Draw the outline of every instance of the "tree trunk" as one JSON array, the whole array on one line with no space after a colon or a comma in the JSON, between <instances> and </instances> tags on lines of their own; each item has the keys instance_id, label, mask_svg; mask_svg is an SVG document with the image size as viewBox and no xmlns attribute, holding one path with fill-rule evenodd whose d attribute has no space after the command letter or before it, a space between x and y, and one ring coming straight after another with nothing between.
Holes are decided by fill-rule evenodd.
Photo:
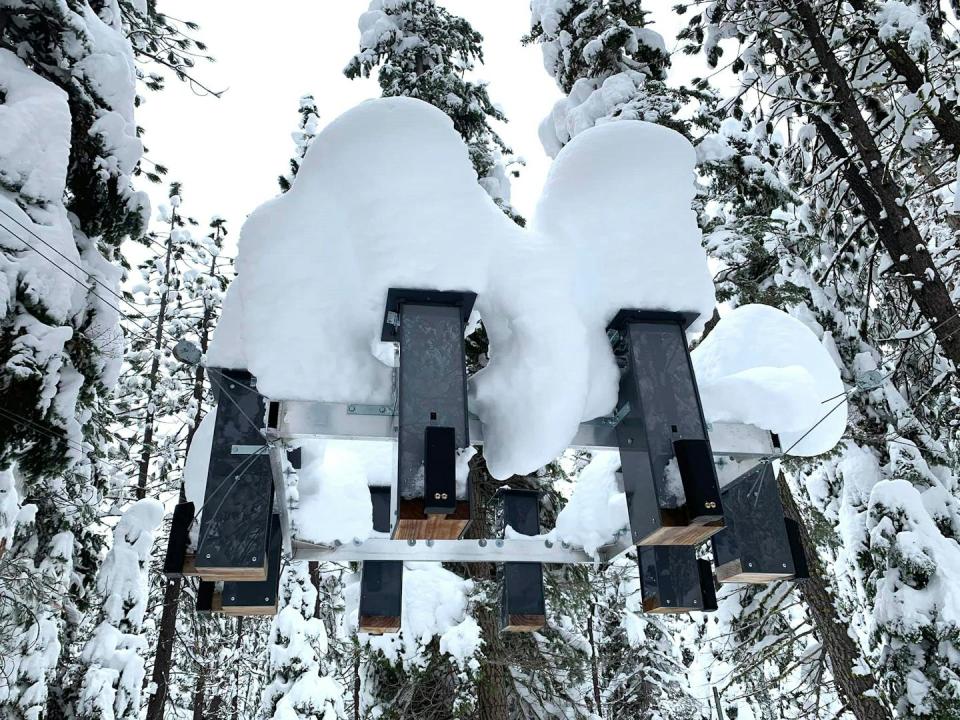
<instances>
[{"instance_id":1,"label":"tree trunk","mask_svg":"<svg viewBox=\"0 0 960 720\"><path fill-rule=\"evenodd\" d=\"M136 495L137 499L144 499L146 495L146 487L153 450L153 440L155 419L154 396L159 380L159 368L160 354L164 345L163 328L165 324L169 292L170 265L173 246L173 229L177 218L175 210L171 218L171 225L166 244L165 264L163 282L163 292L160 299L158 315L155 319L156 329L153 348L154 353L148 376L148 399L147 410L144 422L144 431L143 444L139 461Z\"/></svg>"},{"instance_id":2,"label":"tree trunk","mask_svg":"<svg viewBox=\"0 0 960 720\"><path fill-rule=\"evenodd\" d=\"M179 599L183 586L183 580L178 578L167 582L164 591L164 598L159 630L158 639L151 679L156 689L149 699L145 720L162 720L164 716L168 687L168 681L179 606ZM198 365L195 370L193 396L197 408L193 425L189 428L185 441L185 448L188 453L197 428L203 416L203 403L205 371L202 365ZM200 329L200 349L205 354L209 344L209 327L212 322L213 308L205 306ZM216 255L211 259L211 265L208 275L213 277L216 270ZM181 485L180 494L180 502L185 501L184 491Z\"/></svg>"},{"instance_id":3,"label":"tree trunk","mask_svg":"<svg viewBox=\"0 0 960 720\"><path fill-rule=\"evenodd\" d=\"M240 677L240 662L236 660L234 671L234 691L231 714L231 720L238 720L239 715ZM236 628L236 632L237 636L235 646L236 650L235 657L238 658L240 649L242 644L243 630L243 616L237 617Z\"/></svg>"},{"instance_id":4,"label":"tree trunk","mask_svg":"<svg viewBox=\"0 0 960 720\"><path fill-rule=\"evenodd\" d=\"M594 621L596 609L596 604L591 596L587 626L589 645L590 643L590 655L591 671L593 690L593 697L595 706L595 710L591 709L591 712L595 712L599 717L603 718L603 711L600 687L599 673L594 628Z\"/></svg>"},{"instance_id":5,"label":"tree trunk","mask_svg":"<svg viewBox=\"0 0 960 720\"><path fill-rule=\"evenodd\" d=\"M777 478L786 516L796 520L800 529L802 546L808 562L810 578L798 583L801 594L810 612L819 637L826 651L839 695L857 720L892 720L893 716L891 710L870 694L875 689L870 677L855 674L853 668L859 663L860 651L848 633L848 627L836 612L835 601L829 590L825 580L826 574L792 493L788 486L782 473Z\"/></svg>"},{"instance_id":6,"label":"tree trunk","mask_svg":"<svg viewBox=\"0 0 960 720\"><path fill-rule=\"evenodd\" d=\"M885 249L901 274L908 290L933 332L947 357L960 368L960 320L948 289L932 259L910 212L901 199L901 189L887 170L884 160L848 82L845 72L823 33L813 8L804 0L793 6L833 93L837 108L849 130L850 138L861 165L856 165L840 139L819 115L811 114L830 152L840 161L845 161L845 175ZM783 44L775 46L788 71L792 63Z\"/></svg>"},{"instance_id":7,"label":"tree trunk","mask_svg":"<svg viewBox=\"0 0 960 720\"><path fill-rule=\"evenodd\" d=\"M477 720L503 720L508 717L509 701L508 685L510 680L507 653L501 633L496 598L494 604L484 603L476 608L476 619L480 628L483 641L483 659L477 681ZM481 452L471 461L470 484L472 492L471 502L474 516L465 536L478 539L490 536L492 520L488 513L495 490L496 483L489 475ZM496 566L491 563L467 563L466 568L468 577L478 582L489 581L496 578Z\"/></svg>"},{"instance_id":8,"label":"tree trunk","mask_svg":"<svg viewBox=\"0 0 960 720\"><path fill-rule=\"evenodd\" d=\"M206 670L205 665L201 665L196 676L193 704L193 720L204 720L205 692Z\"/></svg>"}]
</instances>

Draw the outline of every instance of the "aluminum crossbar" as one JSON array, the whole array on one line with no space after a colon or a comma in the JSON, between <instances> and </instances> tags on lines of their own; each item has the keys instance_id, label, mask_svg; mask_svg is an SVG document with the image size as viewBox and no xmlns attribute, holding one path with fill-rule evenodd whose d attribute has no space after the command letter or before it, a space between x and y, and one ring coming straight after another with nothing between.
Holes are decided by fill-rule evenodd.
<instances>
[{"instance_id":1,"label":"aluminum crossbar","mask_svg":"<svg viewBox=\"0 0 960 720\"><path fill-rule=\"evenodd\" d=\"M550 542L541 537L477 540L473 539L445 540L395 540L383 538L372 538L361 542L345 543L336 547L311 544L300 540L293 540L293 558L299 560L343 562L352 561L381 560L445 562L530 562L564 564L592 564L606 561L626 550L630 546L617 544L601 548L596 559L579 548Z\"/></svg>"},{"instance_id":2,"label":"aluminum crossbar","mask_svg":"<svg viewBox=\"0 0 960 720\"><path fill-rule=\"evenodd\" d=\"M268 436L277 440L317 439L341 439L387 441L397 441L398 423L391 406L367 405L305 401L279 401L276 427L268 430ZM739 459L776 457L781 453L770 432L751 425L736 423L713 423L707 426L713 455ZM581 424L570 444L570 448L594 450L618 450L614 418L601 418ZM478 418L471 414L469 431L471 444L483 444L483 428Z\"/></svg>"}]
</instances>

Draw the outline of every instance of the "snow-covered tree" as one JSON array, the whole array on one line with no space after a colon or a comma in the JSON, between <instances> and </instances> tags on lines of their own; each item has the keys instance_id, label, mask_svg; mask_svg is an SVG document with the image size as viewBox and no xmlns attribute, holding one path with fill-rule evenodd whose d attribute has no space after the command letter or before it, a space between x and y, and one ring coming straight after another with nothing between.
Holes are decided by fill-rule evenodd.
<instances>
[{"instance_id":1,"label":"snow-covered tree","mask_svg":"<svg viewBox=\"0 0 960 720\"><path fill-rule=\"evenodd\" d=\"M333 720L346 717L343 698L344 692L324 658L328 648L327 634L323 622L315 616L317 591L312 582L307 564L302 562L291 562L286 566L281 579L278 612L274 619L270 634L267 679L264 685L262 699L262 716L278 720L318 719Z\"/></svg>"},{"instance_id":2,"label":"snow-covered tree","mask_svg":"<svg viewBox=\"0 0 960 720\"><path fill-rule=\"evenodd\" d=\"M318 131L319 115L314 97L308 94L301 97L299 109L300 119L298 129L291 134L295 147L294 155L289 162L289 173L279 176L278 181L283 192L289 190L310 144Z\"/></svg>"},{"instance_id":3,"label":"snow-covered tree","mask_svg":"<svg viewBox=\"0 0 960 720\"><path fill-rule=\"evenodd\" d=\"M512 152L495 130L492 122L507 122L504 113L490 98L485 83L467 78L477 63L483 63L482 37L466 19L452 14L433 0L371 0L369 10L360 16L360 50L349 62L344 71L348 78L369 77L376 68L383 97L403 96L418 98L439 108L450 117L455 128L467 145L480 183L503 210L518 223L523 224L523 220L510 205L510 167L519 162L511 157Z\"/></svg>"},{"instance_id":4,"label":"snow-covered tree","mask_svg":"<svg viewBox=\"0 0 960 720\"><path fill-rule=\"evenodd\" d=\"M684 100L684 93L666 86L666 72L670 63L664 40L660 34L645 25L647 13L639 0L535 0L531 4L531 30L523 42L541 44L545 68L566 96L557 102L540 127L540 139L548 154L553 157L572 137L595 124L613 119L636 119L659 123L683 131L685 124L676 117Z\"/></svg>"},{"instance_id":5,"label":"snow-covered tree","mask_svg":"<svg viewBox=\"0 0 960 720\"><path fill-rule=\"evenodd\" d=\"M102 619L85 645L82 655L85 670L77 704L77 712L81 717L114 719L139 717L141 691L145 674L144 657L147 648L142 629L148 601L148 572L155 531L163 518L163 507L157 500L141 499L124 512L113 533L113 543L99 572L97 584L103 599Z\"/></svg>"}]
</instances>

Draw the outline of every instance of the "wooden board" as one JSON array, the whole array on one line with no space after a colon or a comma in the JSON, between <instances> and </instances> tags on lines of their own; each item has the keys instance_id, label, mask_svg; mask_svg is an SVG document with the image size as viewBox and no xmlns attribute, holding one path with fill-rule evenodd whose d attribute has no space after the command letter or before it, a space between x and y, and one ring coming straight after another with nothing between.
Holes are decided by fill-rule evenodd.
<instances>
[{"instance_id":1,"label":"wooden board","mask_svg":"<svg viewBox=\"0 0 960 720\"><path fill-rule=\"evenodd\" d=\"M424 505L422 499L410 499L400 498L398 518L393 533L393 539L457 539L462 536L470 521L470 504L466 500L458 501L455 512L447 516L429 515L424 514Z\"/></svg>"},{"instance_id":2,"label":"wooden board","mask_svg":"<svg viewBox=\"0 0 960 720\"><path fill-rule=\"evenodd\" d=\"M716 571L717 579L722 583L737 583L764 584L778 580L788 580L793 578L793 573L761 572L744 571L740 560L736 559L719 566Z\"/></svg>"},{"instance_id":3,"label":"wooden board","mask_svg":"<svg viewBox=\"0 0 960 720\"><path fill-rule=\"evenodd\" d=\"M269 606L228 606L222 607L217 610L228 616L274 616L277 612L277 605Z\"/></svg>"},{"instance_id":4,"label":"wooden board","mask_svg":"<svg viewBox=\"0 0 960 720\"><path fill-rule=\"evenodd\" d=\"M643 600L642 606L645 613L658 614L686 613L691 612L703 612L703 607L674 607L661 605L658 597L654 596Z\"/></svg>"},{"instance_id":5,"label":"wooden board","mask_svg":"<svg viewBox=\"0 0 960 720\"><path fill-rule=\"evenodd\" d=\"M640 540L635 544L643 546L661 546L668 545L695 546L702 543L723 529L724 524L722 519L714 519L713 521L705 524L682 525L661 527Z\"/></svg>"},{"instance_id":6,"label":"wooden board","mask_svg":"<svg viewBox=\"0 0 960 720\"><path fill-rule=\"evenodd\" d=\"M520 615L512 614L508 616L507 621L503 628L504 631L513 632L534 632L540 630L546 625L545 615Z\"/></svg>"},{"instance_id":7,"label":"wooden board","mask_svg":"<svg viewBox=\"0 0 960 720\"><path fill-rule=\"evenodd\" d=\"M401 617L361 616L359 622L359 632L378 635L397 632L401 629Z\"/></svg>"},{"instance_id":8,"label":"wooden board","mask_svg":"<svg viewBox=\"0 0 960 720\"><path fill-rule=\"evenodd\" d=\"M196 566L196 557L194 553L189 553L185 556L181 574L185 577L199 577L200 573Z\"/></svg>"},{"instance_id":9,"label":"wooden board","mask_svg":"<svg viewBox=\"0 0 960 720\"><path fill-rule=\"evenodd\" d=\"M232 581L247 582L262 582L267 580L267 567L265 562L263 567L240 568L234 567L204 567L197 570L197 574L205 581L213 582L222 581L227 582Z\"/></svg>"}]
</instances>

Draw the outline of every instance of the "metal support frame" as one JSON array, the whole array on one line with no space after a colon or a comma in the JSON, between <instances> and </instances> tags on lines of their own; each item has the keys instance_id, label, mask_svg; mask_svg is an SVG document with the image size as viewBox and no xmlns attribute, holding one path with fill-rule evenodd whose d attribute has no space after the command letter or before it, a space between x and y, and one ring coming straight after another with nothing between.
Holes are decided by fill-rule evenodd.
<instances>
[{"instance_id":1,"label":"metal support frame","mask_svg":"<svg viewBox=\"0 0 960 720\"><path fill-rule=\"evenodd\" d=\"M550 543L544 537L500 540L397 540L373 538L361 542L327 546L291 539L287 507L284 497L285 479L282 473L285 442L307 439L347 439L355 441L396 442L398 435L397 415L391 406L293 400L275 402L275 425L267 428L278 501L276 506L281 516L287 550L294 559L341 562L379 560L458 562L536 562L552 564L595 564L607 562L634 548L626 528L613 543L599 549L596 558L577 548ZM729 472L735 477L760 460L779 456L781 451L774 436L768 431L742 423L714 423L707 426L714 459L721 479ZM571 448L593 450L618 450L615 417L609 416L582 423L570 444ZM471 413L469 433L472 445L483 445L483 428L478 418Z\"/></svg>"}]
</instances>

